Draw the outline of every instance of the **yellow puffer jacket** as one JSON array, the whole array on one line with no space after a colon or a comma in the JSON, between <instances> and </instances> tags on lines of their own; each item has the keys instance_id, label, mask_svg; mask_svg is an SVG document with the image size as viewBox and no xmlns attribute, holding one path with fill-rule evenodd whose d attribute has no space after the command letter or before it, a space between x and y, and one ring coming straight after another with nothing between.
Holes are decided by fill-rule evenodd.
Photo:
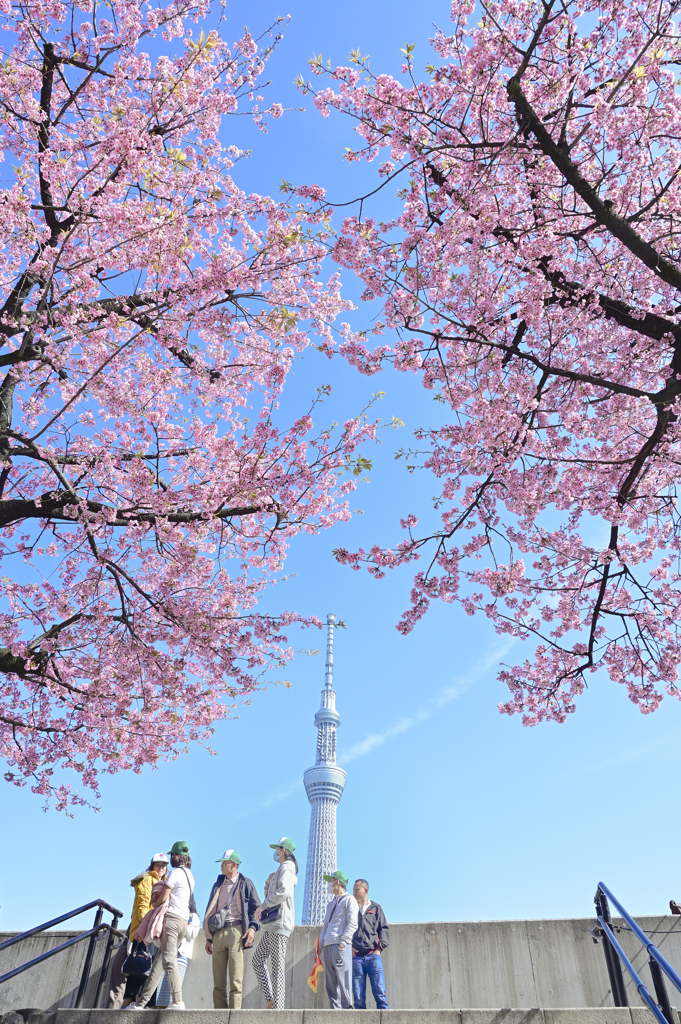
<instances>
[{"instance_id":1,"label":"yellow puffer jacket","mask_svg":"<svg viewBox=\"0 0 681 1024\"><path fill-rule=\"evenodd\" d=\"M131 942L134 938L139 925L151 907L151 893L153 885L159 881L159 874L154 870L149 870L133 878L130 884L135 890L135 895L132 912L129 936Z\"/></svg>"}]
</instances>

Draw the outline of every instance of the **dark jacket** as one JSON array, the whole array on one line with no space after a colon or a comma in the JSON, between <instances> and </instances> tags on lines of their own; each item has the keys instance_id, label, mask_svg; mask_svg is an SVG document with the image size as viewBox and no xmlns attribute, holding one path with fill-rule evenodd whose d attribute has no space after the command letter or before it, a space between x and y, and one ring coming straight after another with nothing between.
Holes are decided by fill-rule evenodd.
<instances>
[{"instance_id":1,"label":"dark jacket","mask_svg":"<svg viewBox=\"0 0 681 1024\"><path fill-rule=\"evenodd\" d=\"M253 918L255 910L259 907L261 902L254 884L251 880L239 873L237 877L240 887L240 894L242 914L242 928L245 933L250 927L257 931L260 927L259 922ZM211 933L208 927L208 918L216 911L218 892L226 876L220 873L212 888L203 921L203 929L207 939L211 939Z\"/></svg>"},{"instance_id":2,"label":"dark jacket","mask_svg":"<svg viewBox=\"0 0 681 1024\"><path fill-rule=\"evenodd\" d=\"M384 950L389 944L389 928L383 911L379 904L371 902L364 912L360 910L359 925L352 938L352 948L362 955L366 955L375 950Z\"/></svg>"}]
</instances>

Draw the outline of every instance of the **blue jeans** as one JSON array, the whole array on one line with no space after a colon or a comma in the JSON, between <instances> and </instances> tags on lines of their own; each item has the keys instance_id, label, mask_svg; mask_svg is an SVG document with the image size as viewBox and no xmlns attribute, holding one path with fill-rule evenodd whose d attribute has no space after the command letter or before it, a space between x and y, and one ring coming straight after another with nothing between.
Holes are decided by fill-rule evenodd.
<instances>
[{"instance_id":1,"label":"blue jeans","mask_svg":"<svg viewBox=\"0 0 681 1024\"><path fill-rule=\"evenodd\" d=\"M389 1009L386 996L385 982L381 955L372 953L365 956L357 955L352 958L354 1009L366 1009L366 984L368 975L377 1009Z\"/></svg>"}]
</instances>

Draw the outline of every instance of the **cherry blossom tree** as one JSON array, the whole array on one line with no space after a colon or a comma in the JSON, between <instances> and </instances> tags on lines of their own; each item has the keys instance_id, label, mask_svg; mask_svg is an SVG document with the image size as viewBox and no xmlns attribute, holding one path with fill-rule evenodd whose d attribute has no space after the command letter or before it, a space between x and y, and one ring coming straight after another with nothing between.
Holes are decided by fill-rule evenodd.
<instances>
[{"instance_id":1,"label":"cherry blossom tree","mask_svg":"<svg viewBox=\"0 0 681 1024\"><path fill-rule=\"evenodd\" d=\"M1 0L0 127L5 170L0 210L4 255L0 276L0 367L0 539L4 561L0 610L0 752L8 764L6 780L31 787L62 808L85 798L70 790L67 768L96 794L99 774L150 765L211 734L211 724L255 690L264 671L284 667L291 654L283 627L314 622L291 612L278 616L258 613L257 602L280 573L290 538L346 519L356 447L374 428L361 416L336 429L314 429L311 415L320 393L293 423L281 425L278 403L291 363L313 335L329 342L331 321L345 308L336 278L320 278L325 236L303 208L238 190L229 172L240 152L220 142L221 123L244 106L262 128L283 110L254 94L275 35L256 42L248 33L231 47L209 23L206 0L109 0L29 0L25 4Z\"/></svg>"},{"instance_id":2,"label":"cherry blossom tree","mask_svg":"<svg viewBox=\"0 0 681 1024\"><path fill-rule=\"evenodd\" d=\"M452 0L450 34L438 30L433 42L437 59L420 82L413 45L406 46L402 80L376 73L357 51L350 67L326 68L319 57L310 63L322 85L301 82L324 116L335 108L353 119L361 141L348 160L381 158L376 186L345 219L334 246L335 259L362 279L365 299L380 303L380 320L358 333L346 325L340 351L365 374L377 373L386 363L418 377L445 414L435 426L418 432L415 450L402 452L411 471L424 467L439 481L434 529L405 510L403 539L392 548L336 552L340 561L382 577L387 569L422 559L400 630L409 633L434 599L461 603L468 614L484 611L499 632L533 642L534 654L499 674L511 690L502 712L523 714L525 724L566 720L591 673L604 668L645 714L657 709L665 692L678 698L681 612L678 493L681 374L681 97L677 78L681 61L679 0ZM367 216L376 192L399 185L402 206L383 224Z\"/></svg>"}]
</instances>

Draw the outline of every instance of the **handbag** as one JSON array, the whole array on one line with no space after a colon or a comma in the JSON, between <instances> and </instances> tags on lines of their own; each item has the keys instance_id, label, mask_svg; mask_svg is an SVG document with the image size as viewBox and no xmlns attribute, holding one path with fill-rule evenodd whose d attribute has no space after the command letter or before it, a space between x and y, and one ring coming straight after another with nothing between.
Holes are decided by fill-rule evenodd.
<instances>
[{"instance_id":1,"label":"handbag","mask_svg":"<svg viewBox=\"0 0 681 1024\"><path fill-rule=\"evenodd\" d=\"M153 959L144 942L132 940L132 948L125 959L120 972L127 977L145 977L149 975L152 967Z\"/></svg>"},{"instance_id":2,"label":"handbag","mask_svg":"<svg viewBox=\"0 0 681 1024\"><path fill-rule=\"evenodd\" d=\"M225 907L215 911L210 917L207 922L209 931L214 934L221 930L225 927L226 919L231 913L235 897L237 893L240 882L239 876L237 874L237 881L233 888L229 904Z\"/></svg>"},{"instance_id":3,"label":"handbag","mask_svg":"<svg viewBox=\"0 0 681 1024\"><path fill-rule=\"evenodd\" d=\"M283 904L280 903L263 910L259 919L260 925L269 925L278 922L282 916L283 912ZM279 875L279 868L275 874L275 875ZM268 878L268 882L272 878L272 874Z\"/></svg>"},{"instance_id":4,"label":"handbag","mask_svg":"<svg viewBox=\"0 0 681 1024\"><path fill-rule=\"evenodd\" d=\"M268 924L272 924L278 921L282 917L283 905L278 903L277 905L265 909L261 914L259 920L261 925Z\"/></svg>"}]
</instances>

